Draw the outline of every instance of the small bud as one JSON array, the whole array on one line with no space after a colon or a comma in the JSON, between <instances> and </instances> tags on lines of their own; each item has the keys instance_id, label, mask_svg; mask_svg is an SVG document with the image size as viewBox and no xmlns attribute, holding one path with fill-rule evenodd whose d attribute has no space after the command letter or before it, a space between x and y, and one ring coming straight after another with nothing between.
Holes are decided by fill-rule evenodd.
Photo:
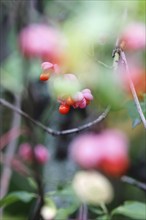
<instances>
[{"instance_id":1,"label":"small bud","mask_svg":"<svg viewBox=\"0 0 146 220\"><path fill-rule=\"evenodd\" d=\"M34 153L36 161L40 164L43 164L47 162L50 156L48 150L43 145L39 144L40 145L35 146Z\"/></svg>"},{"instance_id":2,"label":"small bud","mask_svg":"<svg viewBox=\"0 0 146 220\"><path fill-rule=\"evenodd\" d=\"M56 209L54 207L50 207L46 205L42 207L41 210L41 216L42 216L44 220L50 220L54 219L54 218L56 214Z\"/></svg>"},{"instance_id":3,"label":"small bud","mask_svg":"<svg viewBox=\"0 0 146 220\"><path fill-rule=\"evenodd\" d=\"M19 155L23 160L27 162L31 162L33 159L33 153L31 145L28 143L24 143L20 145L18 155L19 153Z\"/></svg>"}]
</instances>

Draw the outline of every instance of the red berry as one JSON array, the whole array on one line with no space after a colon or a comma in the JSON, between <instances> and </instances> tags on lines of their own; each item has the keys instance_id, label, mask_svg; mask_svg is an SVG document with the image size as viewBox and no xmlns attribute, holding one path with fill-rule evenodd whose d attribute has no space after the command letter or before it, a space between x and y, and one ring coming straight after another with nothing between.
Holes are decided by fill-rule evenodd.
<instances>
[{"instance_id":1,"label":"red berry","mask_svg":"<svg viewBox=\"0 0 146 220\"><path fill-rule=\"evenodd\" d=\"M47 81L49 78L49 74L47 73L42 73L40 76L40 80L43 81Z\"/></svg>"},{"instance_id":2,"label":"red berry","mask_svg":"<svg viewBox=\"0 0 146 220\"><path fill-rule=\"evenodd\" d=\"M64 104L60 105L59 110L60 113L63 114L67 114L70 110L70 106L68 105L62 105Z\"/></svg>"},{"instance_id":3,"label":"red berry","mask_svg":"<svg viewBox=\"0 0 146 220\"><path fill-rule=\"evenodd\" d=\"M111 159L109 158L103 159L100 165L100 168L105 174L116 177L123 175L127 170L129 166L129 161L127 157L126 156L124 157L121 156L121 158L119 157L120 158L115 158Z\"/></svg>"}]
</instances>

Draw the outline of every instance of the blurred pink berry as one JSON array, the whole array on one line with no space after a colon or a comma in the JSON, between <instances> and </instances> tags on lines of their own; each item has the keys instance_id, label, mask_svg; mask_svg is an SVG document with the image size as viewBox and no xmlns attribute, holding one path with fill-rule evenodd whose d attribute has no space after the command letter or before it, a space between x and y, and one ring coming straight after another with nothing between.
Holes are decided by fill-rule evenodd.
<instances>
[{"instance_id":1,"label":"blurred pink berry","mask_svg":"<svg viewBox=\"0 0 146 220\"><path fill-rule=\"evenodd\" d=\"M87 169L93 168L97 167L97 164L100 163L102 156L102 148L103 147L99 146L100 139L97 140L98 136L94 134L83 134L74 139L70 146L70 150L72 159L80 166Z\"/></svg>"},{"instance_id":2,"label":"blurred pink berry","mask_svg":"<svg viewBox=\"0 0 146 220\"><path fill-rule=\"evenodd\" d=\"M125 134L118 130L110 129L106 129L101 135L101 136L103 143L103 148L105 149L104 153L104 157L112 158L117 156L120 155L127 155L128 149L128 141L125 135Z\"/></svg>"},{"instance_id":3,"label":"blurred pink berry","mask_svg":"<svg viewBox=\"0 0 146 220\"><path fill-rule=\"evenodd\" d=\"M89 89L85 89L80 92L78 92L74 95L73 99L75 102L73 105L74 108L79 108L77 107L81 108L84 108L88 105L91 100L93 100L93 97L90 90Z\"/></svg>"},{"instance_id":4,"label":"blurred pink berry","mask_svg":"<svg viewBox=\"0 0 146 220\"><path fill-rule=\"evenodd\" d=\"M146 45L146 29L145 24L141 23L133 23L126 27L126 28L123 32L121 38L121 40L125 42L125 48L128 49L144 49Z\"/></svg>"},{"instance_id":5,"label":"blurred pink berry","mask_svg":"<svg viewBox=\"0 0 146 220\"><path fill-rule=\"evenodd\" d=\"M79 102L83 100L84 96L83 96L82 92L78 92L73 96L73 100L76 102Z\"/></svg>"},{"instance_id":6,"label":"blurred pink berry","mask_svg":"<svg viewBox=\"0 0 146 220\"><path fill-rule=\"evenodd\" d=\"M24 161L31 162L33 159L33 152L30 144L28 143L24 143L20 145L18 155L19 153L19 155Z\"/></svg>"},{"instance_id":7,"label":"blurred pink berry","mask_svg":"<svg viewBox=\"0 0 146 220\"><path fill-rule=\"evenodd\" d=\"M44 62L43 61L42 66L43 71L50 71L48 70L53 69L54 65L52 63L48 62Z\"/></svg>"},{"instance_id":8,"label":"blurred pink berry","mask_svg":"<svg viewBox=\"0 0 146 220\"><path fill-rule=\"evenodd\" d=\"M19 38L20 49L23 54L27 57L30 58L37 57L41 58L46 61L49 61L53 63L61 63L64 58L64 52L65 48L64 39L62 35L55 29L44 24L31 24L22 29L20 33Z\"/></svg>"},{"instance_id":9,"label":"blurred pink berry","mask_svg":"<svg viewBox=\"0 0 146 220\"><path fill-rule=\"evenodd\" d=\"M49 62L43 62L41 66L42 66L43 71L40 76L40 80L43 81L47 81L50 77L52 74L59 74L60 73L60 69L58 65L57 64L53 64Z\"/></svg>"},{"instance_id":10,"label":"blurred pink berry","mask_svg":"<svg viewBox=\"0 0 146 220\"><path fill-rule=\"evenodd\" d=\"M126 137L121 131L110 129L108 129L99 134L87 134L81 135L73 140L70 146L70 149L71 155L74 161L80 166L87 169L94 168L102 170L104 172L109 175L114 176L119 176L123 174L127 169L129 165L128 150L128 141Z\"/></svg>"},{"instance_id":11,"label":"blurred pink berry","mask_svg":"<svg viewBox=\"0 0 146 220\"><path fill-rule=\"evenodd\" d=\"M48 150L43 145L39 144L40 145L35 146L34 151L34 155L36 160L39 164L43 164L47 162L50 156Z\"/></svg>"},{"instance_id":12,"label":"blurred pink berry","mask_svg":"<svg viewBox=\"0 0 146 220\"><path fill-rule=\"evenodd\" d=\"M85 108L86 106L86 99L84 98L79 102L78 103L78 107L81 108Z\"/></svg>"},{"instance_id":13,"label":"blurred pink berry","mask_svg":"<svg viewBox=\"0 0 146 220\"><path fill-rule=\"evenodd\" d=\"M85 89L81 91L83 92L82 93L85 99L91 101L89 100L93 100L93 95L92 95L90 90L89 89Z\"/></svg>"}]
</instances>

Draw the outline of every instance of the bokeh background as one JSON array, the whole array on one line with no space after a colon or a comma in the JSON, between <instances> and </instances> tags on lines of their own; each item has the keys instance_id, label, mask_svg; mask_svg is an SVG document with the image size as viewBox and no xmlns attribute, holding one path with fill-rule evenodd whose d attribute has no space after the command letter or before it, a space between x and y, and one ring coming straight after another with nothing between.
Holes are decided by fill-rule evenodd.
<instances>
[{"instance_id":1,"label":"bokeh background","mask_svg":"<svg viewBox=\"0 0 146 220\"><path fill-rule=\"evenodd\" d=\"M110 113L106 119L88 130L93 133L99 134L106 129L118 129L125 133L129 141L129 154L130 166L125 174L142 182L146 182L146 142L145 131L142 124L139 120L139 116L135 112L131 93L123 89L113 74L112 64L113 64L112 52L115 47L117 38L132 24L137 24L144 25L146 17L145 11L146 7L145 1L141 0L106 1L66 0L1 0L0 30L1 34L0 53L1 73L0 77L1 91L1 97L27 113L33 118L40 121L43 124L57 130L63 130L73 128L89 122L96 118L108 105L112 106ZM78 134L57 137L49 135L38 127L33 125L27 120L11 110L6 108L0 107L2 156L1 159L1 183L3 188L2 195L4 196L14 191L21 191L34 192L35 188L33 180L25 175L15 160L18 156L19 148L22 143L28 143L32 145L41 144L47 148L51 156L48 162L44 165L37 168L41 174L45 192L58 192L53 199L57 204L58 208L63 210L58 215L58 220L75 219L77 215L78 209L76 202L72 201L73 197L69 189L68 189L74 175L80 167L71 160L69 153L69 146L72 140L76 138ZM90 88L92 92L94 99L88 107L84 109L71 109L67 115L61 115L58 111L59 104L53 90L50 80L44 83L39 80L40 75L42 71L41 66L42 61L54 62L59 64L62 73L73 73L80 79L80 88ZM136 78L134 82L138 96L144 107L145 79L145 48L129 48L125 48L128 60L132 68L136 69ZM138 188L122 182L120 178L114 178L109 175L108 177L112 183L115 193L113 201L107 206L110 211L127 200L133 200L145 202L145 193ZM42 48L47 48L45 32L43 33L43 27L44 25L53 30L57 31L56 36L58 43L55 48L50 47L49 55L45 56L41 54L31 54L26 52L28 35L25 32L22 40L22 31L31 24L39 25L40 29L35 33L32 28L33 37L29 39L30 46L36 43ZM24 203L19 201L11 204L3 210L3 220L24 220L33 215L33 211L35 207L35 198L28 203ZM99 219L96 214L89 209L89 219ZM112 219L119 220L128 220L128 217L117 216ZM52 45L54 38L49 37ZM131 35L136 35L137 29ZM7 170L9 165L13 169ZM26 163L26 167L31 165Z\"/></svg>"}]
</instances>

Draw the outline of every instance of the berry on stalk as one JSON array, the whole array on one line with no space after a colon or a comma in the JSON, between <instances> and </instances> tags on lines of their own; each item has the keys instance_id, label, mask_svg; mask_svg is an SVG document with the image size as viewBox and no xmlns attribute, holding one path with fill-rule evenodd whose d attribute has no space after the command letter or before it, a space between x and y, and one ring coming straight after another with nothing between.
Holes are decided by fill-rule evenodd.
<instances>
[{"instance_id":1,"label":"berry on stalk","mask_svg":"<svg viewBox=\"0 0 146 220\"><path fill-rule=\"evenodd\" d=\"M70 106L65 104L66 105L61 104L63 105L60 105L59 110L60 113L63 114L67 114L70 110Z\"/></svg>"}]
</instances>

